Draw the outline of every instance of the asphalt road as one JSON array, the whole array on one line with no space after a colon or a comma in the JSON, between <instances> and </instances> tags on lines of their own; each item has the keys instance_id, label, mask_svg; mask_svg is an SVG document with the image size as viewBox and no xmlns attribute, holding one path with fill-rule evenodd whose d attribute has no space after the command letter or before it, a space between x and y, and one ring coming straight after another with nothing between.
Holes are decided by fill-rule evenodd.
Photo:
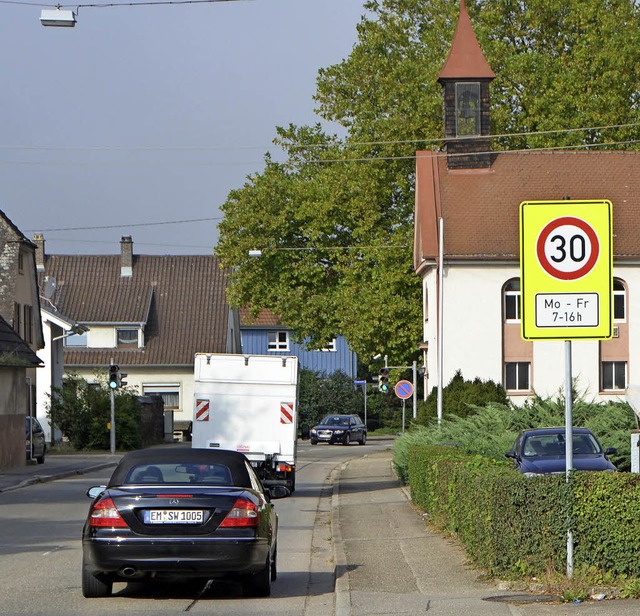
<instances>
[{"instance_id":1,"label":"asphalt road","mask_svg":"<svg viewBox=\"0 0 640 616\"><path fill-rule=\"evenodd\" d=\"M114 596L106 599L83 599L80 588L81 556L81 530L90 502L85 493L90 486L104 483L111 472L111 467L85 474L75 474L73 461L57 460L51 455L45 463L13 479L14 486L21 483L23 488L6 490L8 479L4 477L4 490L0 497L0 613L52 616L80 614L84 615L112 613L168 615L182 613L220 613L231 616L249 614L310 616L331 614L333 610L335 573L331 541L331 486L327 483L333 470L346 460L382 449L389 443L375 443L365 446L338 447L301 445L298 468L297 489L292 497L276 501L280 522L278 576L270 598L248 600L242 597L239 585L215 583L205 592L202 587L182 584L155 586L136 584L114 584ZM55 469L68 476L50 482ZM44 481L27 485L34 474ZM95 467L102 460L91 460Z\"/></svg>"}]
</instances>

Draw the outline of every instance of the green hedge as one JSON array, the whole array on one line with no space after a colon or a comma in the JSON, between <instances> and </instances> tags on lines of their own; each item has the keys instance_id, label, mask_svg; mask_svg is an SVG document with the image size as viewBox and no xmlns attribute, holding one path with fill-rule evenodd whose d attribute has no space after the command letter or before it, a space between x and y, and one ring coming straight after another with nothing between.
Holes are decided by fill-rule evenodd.
<instances>
[{"instance_id":1,"label":"green hedge","mask_svg":"<svg viewBox=\"0 0 640 616\"><path fill-rule=\"evenodd\" d=\"M574 473L568 485L564 475L528 478L510 468L479 456L469 455L450 447L424 446L410 448L408 458L408 480L414 502L428 513L431 524L447 533L454 533L465 546L469 555L477 565L497 577L534 576L553 570L561 573L566 570L566 536L569 522L574 536L574 569L594 568L604 574L640 578L640 476L623 473Z\"/></svg>"}]
</instances>

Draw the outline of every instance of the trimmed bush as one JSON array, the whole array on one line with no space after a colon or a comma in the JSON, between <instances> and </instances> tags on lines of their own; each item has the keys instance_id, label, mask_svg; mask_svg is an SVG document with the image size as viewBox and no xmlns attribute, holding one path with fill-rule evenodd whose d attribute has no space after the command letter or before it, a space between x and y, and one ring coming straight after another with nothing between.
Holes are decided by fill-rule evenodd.
<instances>
[{"instance_id":1,"label":"trimmed bush","mask_svg":"<svg viewBox=\"0 0 640 616\"><path fill-rule=\"evenodd\" d=\"M600 575L625 579L640 577L640 560L637 556L640 543L640 476L623 473L575 472L567 484L564 475L528 478L509 467L480 456L468 454L454 447L423 446L410 448L408 454L408 475L413 501L429 514L429 522L442 531L455 534L476 564L495 576L506 578L543 575L552 571L561 572L566 569L566 545L567 529L572 528L574 540L574 567L578 570L598 571Z\"/></svg>"}]
</instances>

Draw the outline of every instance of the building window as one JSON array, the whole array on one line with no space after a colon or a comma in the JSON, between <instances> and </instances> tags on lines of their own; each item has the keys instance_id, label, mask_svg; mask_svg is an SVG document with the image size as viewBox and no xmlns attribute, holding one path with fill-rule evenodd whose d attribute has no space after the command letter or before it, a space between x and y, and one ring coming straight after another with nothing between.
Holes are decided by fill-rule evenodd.
<instances>
[{"instance_id":1,"label":"building window","mask_svg":"<svg viewBox=\"0 0 640 616\"><path fill-rule=\"evenodd\" d=\"M21 335L21 305L18 303L14 303L14 308L13 327L14 331L19 335Z\"/></svg>"},{"instance_id":2,"label":"building window","mask_svg":"<svg viewBox=\"0 0 640 616\"><path fill-rule=\"evenodd\" d=\"M620 322L626 321L626 290L624 284L618 280L614 280L613 285L613 304L614 320Z\"/></svg>"},{"instance_id":3,"label":"building window","mask_svg":"<svg viewBox=\"0 0 640 616\"><path fill-rule=\"evenodd\" d=\"M143 394L147 396L160 396L163 400L165 410L180 410L180 384L149 384L147 385L143 385Z\"/></svg>"},{"instance_id":4,"label":"building window","mask_svg":"<svg viewBox=\"0 0 640 616\"><path fill-rule=\"evenodd\" d=\"M456 136L474 136L480 134L480 82L460 82L455 84L456 132Z\"/></svg>"},{"instance_id":5,"label":"building window","mask_svg":"<svg viewBox=\"0 0 640 616\"><path fill-rule=\"evenodd\" d=\"M287 331L269 331L268 334L268 350L273 351L289 351L289 337Z\"/></svg>"},{"instance_id":6,"label":"building window","mask_svg":"<svg viewBox=\"0 0 640 616\"><path fill-rule=\"evenodd\" d=\"M325 346L327 347L322 348L321 351L326 352L336 352L337 348L337 343L336 338L334 338Z\"/></svg>"},{"instance_id":7,"label":"building window","mask_svg":"<svg viewBox=\"0 0 640 616\"><path fill-rule=\"evenodd\" d=\"M519 279L515 279L506 283L504 290L504 306L503 306L505 322L520 322L521 318L521 300L520 283Z\"/></svg>"},{"instance_id":8,"label":"building window","mask_svg":"<svg viewBox=\"0 0 640 616\"><path fill-rule=\"evenodd\" d=\"M508 391L530 391L530 368L531 364L528 362L507 362L505 365L505 389Z\"/></svg>"},{"instance_id":9,"label":"building window","mask_svg":"<svg viewBox=\"0 0 640 616\"><path fill-rule=\"evenodd\" d=\"M18 257L18 270L21 275L24 271L24 256L22 252L19 252Z\"/></svg>"},{"instance_id":10,"label":"building window","mask_svg":"<svg viewBox=\"0 0 640 616\"><path fill-rule=\"evenodd\" d=\"M24 339L27 343L31 344L33 341L33 311L32 306L28 305L23 305L24 317Z\"/></svg>"},{"instance_id":11,"label":"building window","mask_svg":"<svg viewBox=\"0 0 640 616\"><path fill-rule=\"evenodd\" d=\"M138 329L117 329L117 347L138 347Z\"/></svg>"},{"instance_id":12,"label":"building window","mask_svg":"<svg viewBox=\"0 0 640 616\"><path fill-rule=\"evenodd\" d=\"M87 332L84 332L80 334L75 334L68 336L64 338L64 345L67 347L88 347L88 339Z\"/></svg>"},{"instance_id":13,"label":"building window","mask_svg":"<svg viewBox=\"0 0 640 616\"><path fill-rule=\"evenodd\" d=\"M602 372L601 377L602 381L601 386L601 391L624 391L626 388L626 371L627 363L624 361L602 361Z\"/></svg>"}]
</instances>

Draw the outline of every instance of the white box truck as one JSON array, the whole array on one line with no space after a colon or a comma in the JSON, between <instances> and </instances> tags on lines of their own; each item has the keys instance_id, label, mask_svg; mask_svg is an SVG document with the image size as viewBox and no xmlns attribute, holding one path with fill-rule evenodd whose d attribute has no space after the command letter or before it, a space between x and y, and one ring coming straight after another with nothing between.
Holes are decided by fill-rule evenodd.
<instances>
[{"instance_id":1,"label":"white box truck","mask_svg":"<svg viewBox=\"0 0 640 616\"><path fill-rule=\"evenodd\" d=\"M245 454L265 485L283 484L293 492L295 488L295 470L297 447L297 427L299 368L298 358L291 356L280 356L213 354L200 353L195 355L194 382L194 412L192 434L192 448L218 448L238 451Z\"/></svg>"}]
</instances>

